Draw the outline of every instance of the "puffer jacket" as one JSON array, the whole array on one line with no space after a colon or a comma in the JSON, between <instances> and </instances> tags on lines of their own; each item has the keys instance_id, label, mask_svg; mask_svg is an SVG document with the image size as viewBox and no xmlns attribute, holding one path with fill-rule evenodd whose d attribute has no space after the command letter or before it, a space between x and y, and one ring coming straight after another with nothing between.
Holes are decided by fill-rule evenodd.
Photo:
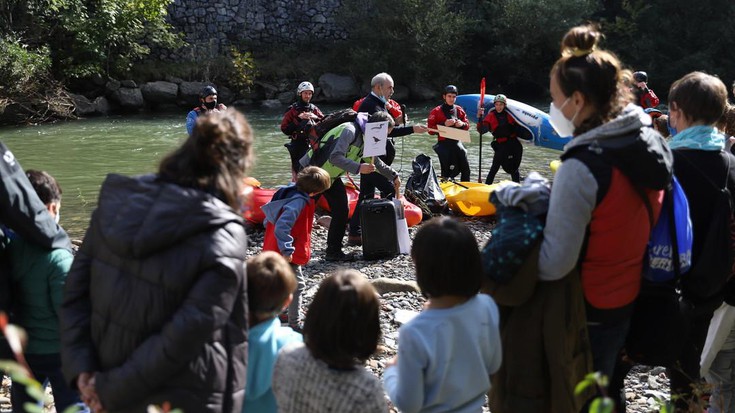
<instances>
[{"instance_id":1,"label":"puffer jacket","mask_svg":"<svg viewBox=\"0 0 735 413\"><path fill-rule=\"evenodd\" d=\"M241 412L246 378L247 350L246 232L243 219L223 202L206 192L164 182L151 175L133 178L110 174L102 185L98 208L93 214L87 234L69 273L61 312L63 373L72 386L81 372L96 372L96 390L103 405L109 412L144 412L148 404L160 405L166 401L186 412Z\"/></svg>"}]
</instances>

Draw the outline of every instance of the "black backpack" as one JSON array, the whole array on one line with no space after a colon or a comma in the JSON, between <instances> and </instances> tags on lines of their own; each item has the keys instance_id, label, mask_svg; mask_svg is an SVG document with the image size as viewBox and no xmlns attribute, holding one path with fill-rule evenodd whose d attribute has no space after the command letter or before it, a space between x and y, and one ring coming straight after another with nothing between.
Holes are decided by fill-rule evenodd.
<instances>
[{"instance_id":1,"label":"black backpack","mask_svg":"<svg viewBox=\"0 0 735 413\"><path fill-rule=\"evenodd\" d=\"M689 272L681 276L681 288L683 297L695 305L707 302L721 294L732 274L733 264L733 240L732 236L733 228L733 212L732 197L727 185L730 168L730 157L726 153L727 163L726 173L722 187L713 181L685 156L681 157L703 176L705 181L714 187L718 192L714 204L713 211L700 253Z\"/></svg>"},{"instance_id":2,"label":"black backpack","mask_svg":"<svg viewBox=\"0 0 735 413\"><path fill-rule=\"evenodd\" d=\"M311 148L315 151L319 148L319 143L324 136L332 129L346 122L354 122L357 117L357 112L348 107L347 109L343 109L330 113L312 127L312 133L309 134L309 143Z\"/></svg>"}]
</instances>

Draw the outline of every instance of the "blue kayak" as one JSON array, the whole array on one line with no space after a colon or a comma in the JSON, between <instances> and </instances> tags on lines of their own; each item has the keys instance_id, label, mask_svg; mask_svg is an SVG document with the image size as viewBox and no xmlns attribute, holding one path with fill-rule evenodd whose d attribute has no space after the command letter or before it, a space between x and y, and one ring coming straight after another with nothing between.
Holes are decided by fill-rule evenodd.
<instances>
[{"instance_id":1,"label":"blue kayak","mask_svg":"<svg viewBox=\"0 0 735 413\"><path fill-rule=\"evenodd\" d=\"M564 145L569 142L572 138L571 136L561 137L552 126L549 120L549 115L542 111L534 107L512 99L507 99L506 108L524 130L520 137L527 140L532 141L534 145L557 150L563 150ZM478 103L480 98L480 94L457 95L456 104L461 106L466 111L468 118L472 121L476 121L477 117ZM484 103L485 113L494 108L494 95L485 95Z\"/></svg>"}]
</instances>

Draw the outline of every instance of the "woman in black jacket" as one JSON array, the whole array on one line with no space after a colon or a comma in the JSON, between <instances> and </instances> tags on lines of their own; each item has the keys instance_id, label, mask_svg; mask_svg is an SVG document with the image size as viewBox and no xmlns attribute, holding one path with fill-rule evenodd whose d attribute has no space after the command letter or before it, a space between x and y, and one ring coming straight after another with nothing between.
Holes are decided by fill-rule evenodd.
<instances>
[{"instance_id":1,"label":"woman in black jacket","mask_svg":"<svg viewBox=\"0 0 735 413\"><path fill-rule=\"evenodd\" d=\"M149 404L161 405L166 402L187 412L240 412L244 395L247 355L247 295L245 281L246 237L244 222L238 212L243 188L243 179L252 159L252 130L243 116L232 109L198 118L193 133L182 146L162 161L157 174L131 178L110 174L102 185L98 207L94 212L83 243L69 273L61 312L63 369L66 379L80 390L84 401L97 411L122 412L144 412Z\"/></svg>"}]
</instances>

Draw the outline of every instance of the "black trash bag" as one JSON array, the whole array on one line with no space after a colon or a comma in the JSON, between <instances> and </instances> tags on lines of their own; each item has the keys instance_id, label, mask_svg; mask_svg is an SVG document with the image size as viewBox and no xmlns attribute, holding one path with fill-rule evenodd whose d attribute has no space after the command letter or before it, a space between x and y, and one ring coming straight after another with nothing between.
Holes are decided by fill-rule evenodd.
<instances>
[{"instance_id":1,"label":"black trash bag","mask_svg":"<svg viewBox=\"0 0 735 413\"><path fill-rule=\"evenodd\" d=\"M412 163L413 170L406 183L404 195L408 201L420 207L422 211L424 220L431 218L433 215L443 213L447 207L447 202L443 192L440 186L429 156L423 154L419 154Z\"/></svg>"}]
</instances>

